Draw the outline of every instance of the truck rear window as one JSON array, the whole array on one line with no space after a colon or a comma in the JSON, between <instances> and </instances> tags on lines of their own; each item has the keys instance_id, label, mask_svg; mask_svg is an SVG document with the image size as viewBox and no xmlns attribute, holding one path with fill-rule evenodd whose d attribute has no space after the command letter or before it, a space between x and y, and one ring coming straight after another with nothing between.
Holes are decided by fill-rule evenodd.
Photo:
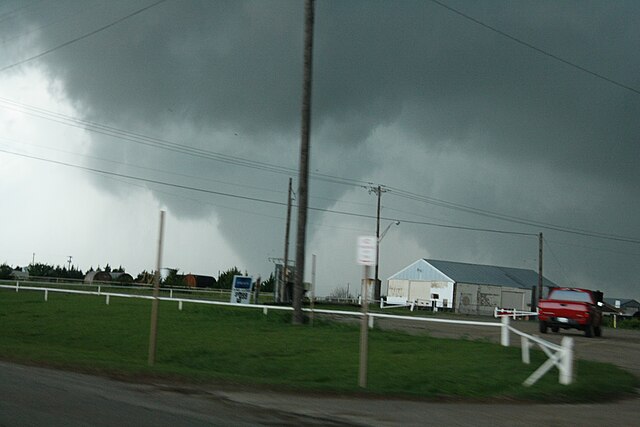
<instances>
[{"instance_id":1,"label":"truck rear window","mask_svg":"<svg viewBox=\"0 0 640 427\"><path fill-rule=\"evenodd\" d=\"M548 299L558 300L576 302L580 302L593 303L589 294L585 292L566 290L555 290L550 293Z\"/></svg>"}]
</instances>

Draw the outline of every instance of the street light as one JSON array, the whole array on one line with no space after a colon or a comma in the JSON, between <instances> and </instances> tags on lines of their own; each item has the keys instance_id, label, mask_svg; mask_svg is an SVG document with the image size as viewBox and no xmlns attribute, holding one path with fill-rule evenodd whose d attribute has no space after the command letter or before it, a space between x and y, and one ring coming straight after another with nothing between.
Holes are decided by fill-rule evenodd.
<instances>
[{"instance_id":1,"label":"street light","mask_svg":"<svg viewBox=\"0 0 640 427\"><path fill-rule=\"evenodd\" d=\"M400 223L400 221L395 221L391 223L390 223L383 232L378 239L378 243L380 243L381 242L383 238L389 230L392 225L399 225Z\"/></svg>"},{"instance_id":2,"label":"street light","mask_svg":"<svg viewBox=\"0 0 640 427\"><path fill-rule=\"evenodd\" d=\"M391 227L393 225L399 225L400 221L396 220L388 224L384 231L377 237L376 252L375 275L374 289L375 291L375 298L379 300L381 297L381 286L379 282L379 249L380 243L384 237Z\"/></svg>"}]
</instances>

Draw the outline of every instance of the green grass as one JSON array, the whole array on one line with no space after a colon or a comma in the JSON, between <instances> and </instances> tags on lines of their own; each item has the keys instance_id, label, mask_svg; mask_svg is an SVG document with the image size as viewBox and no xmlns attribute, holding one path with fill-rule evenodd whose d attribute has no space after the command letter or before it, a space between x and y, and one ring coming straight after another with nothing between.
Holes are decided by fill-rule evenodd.
<instances>
[{"instance_id":1,"label":"green grass","mask_svg":"<svg viewBox=\"0 0 640 427\"><path fill-rule=\"evenodd\" d=\"M44 301L42 292L0 290L0 358L116 375L172 378L192 382L225 381L248 385L258 384L297 389L349 392L361 392L357 386L359 329L356 325L315 321L314 326L294 326L289 323L290 313L271 310L266 317L261 310L223 307L185 303L181 312L175 302L160 302L157 364L152 368L147 366L151 301L112 297L108 306L104 297L49 293L49 302ZM547 358L540 352L532 352L532 365L521 364L520 350L480 341L439 339L374 329L370 331L368 393L430 397L526 399L564 401L601 400L603 396L615 396L633 391L638 382L632 375L614 366L592 362L577 361L577 381L569 386L558 385L558 370L553 370L532 387L526 388L520 384Z\"/></svg>"}]
</instances>

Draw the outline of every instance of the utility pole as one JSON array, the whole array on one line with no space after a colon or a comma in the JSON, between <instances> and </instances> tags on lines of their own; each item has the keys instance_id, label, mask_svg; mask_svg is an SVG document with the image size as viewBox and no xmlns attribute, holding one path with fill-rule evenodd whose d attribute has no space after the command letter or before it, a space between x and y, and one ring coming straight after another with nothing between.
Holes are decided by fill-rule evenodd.
<instances>
[{"instance_id":1,"label":"utility pole","mask_svg":"<svg viewBox=\"0 0 640 427\"><path fill-rule=\"evenodd\" d=\"M541 231L539 234L539 241L538 274L538 302L543 298L543 234Z\"/></svg>"},{"instance_id":2,"label":"utility pole","mask_svg":"<svg viewBox=\"0 0 640 427\"><path fill-rule=\"evenodd\" d=\"M379 277L379 253L380 231L381 198L381 194L389 190L387 190L378 185L377 187L373 187L369 189L370 194L372 192L377 195L377 211L376 234L376 240L378 244L376 246L376 258L374 276L374 300L379 302L381 294L381 287Z\"/></svg>"},{"instance_id":3,"label":"utility pole","mask_svg":"<svg viewBox=\"0 0 640 427\"><path fill-rule=\"evenodd\" d=\"M306 231L308 200L308 189L310 142L312 72L313 31L314 21L314 0L305 0L304 62L303 79L301 138L299 176L297 235L296 244L295 279L293 293L293 324L301 325L304 319L302 309L303 284L304 276Z\"/></svg>"},{"instance_id":4,"label":"utility pole","mask_svg":"<svg viewBox=\"0 0 640 427\"><path fill-rule=\"evenodd\" d=\"M285 242L283 268L281 272L280 285L280 289L278 289L278 302L282 302L284 299L284 292L288 279L288 262L289 250L290 230L290 226L292 203L292 178L289 178L288 191L287 218L286 218Z\"/></svg>"}]
</instances>

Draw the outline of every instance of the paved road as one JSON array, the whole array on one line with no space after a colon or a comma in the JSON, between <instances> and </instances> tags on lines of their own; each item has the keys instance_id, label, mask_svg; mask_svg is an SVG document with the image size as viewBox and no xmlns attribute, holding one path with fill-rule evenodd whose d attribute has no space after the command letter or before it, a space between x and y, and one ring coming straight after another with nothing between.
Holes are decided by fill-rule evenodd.
<instances>
[{"instance_id":1,"label":"paved road","mask_svg":"<svg viewBox=\"0 0 640 427\"><path fill-rule=\"evenodd\" d=\"M245 426L274 425L291 426L303 424L312 425L346 425L308 416L303 417L283 411L242 403L241 399L229 399L223 394L195 388L179 390L159 384L133 384L82 374L0 362L0 426L45 426L49 427L104 426L230 426Z\"/></svg>"},{"instance_id":2,"label":"paved road","mask_svg":"<svg viewBox=\"0 0 640 427\"><path fill-rule=\"evenodd\" d=\"M120 426L125 425L148 426L249 426L325 425L330 426L422 426L426 424L453 426L583 426L598 425L635 426L640 420L640 398L601 405L584 405L447 403L314 395L197 387L179 389L161 384L133 384L80 374L0 362L0 426Z\"/></svg>"},{"instance_id":3,"label":"paved road","mask_svg":"<svg viewBox=\"0 0 640 427\"><path fill-rule=\"evenodd\" d=\"M601 425L640 426L640 395L624 401L595 405L480 403L451 403L297 394L213 386L181 388L162 384L133 384L80 374L0 362L0 426L101 426L124 425L150 426L247 425L314 425L421 426L426 424L454 426L580 426ZM575 330L544 336L557 343L565 334L575 337L577 357L614 363L640 375L640 332L634 331L605 329L603 339L587 339ZM458 337L499 341L499 329L476 327L380 321L379 326L386 328L398 328L419 334L428 333L433 336ZM517 329L534 334L537 328L534 322L514 322ZM512 337L513 344L519 341Z\"/></svg>"}]
</instances>

